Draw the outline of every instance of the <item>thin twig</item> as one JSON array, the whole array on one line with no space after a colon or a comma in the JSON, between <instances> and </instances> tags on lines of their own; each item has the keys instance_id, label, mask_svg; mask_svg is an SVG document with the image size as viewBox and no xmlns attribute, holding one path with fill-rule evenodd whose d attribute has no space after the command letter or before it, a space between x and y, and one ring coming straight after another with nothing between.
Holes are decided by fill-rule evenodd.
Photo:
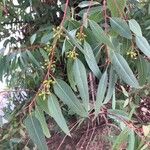
<instances>
[{"instance_id":1,"label":"thin twig","mask_svg":"<svg viewBox=\"0 0 150 150\"><path fill-rule=\"evenodd\" d=\"M65 135L65 136L60 144L57 149L57 150L61 150L60 149L65 140L68 135ZM77 121L74 126L70 129L70 132L78 125L79 121Z\"/></svg>"},{"instance_id":2,"label":"thin twig","mask_svg":"<svg viewBox=\"0 0 150 150\"><path fill-rule=\"evenodd\" d=\"M62 27L64 24L64 22L66 18L67 12L69 1L70 0L66 0L64 12L63 18L61 24Z\"/></svg>"}]
</instances>

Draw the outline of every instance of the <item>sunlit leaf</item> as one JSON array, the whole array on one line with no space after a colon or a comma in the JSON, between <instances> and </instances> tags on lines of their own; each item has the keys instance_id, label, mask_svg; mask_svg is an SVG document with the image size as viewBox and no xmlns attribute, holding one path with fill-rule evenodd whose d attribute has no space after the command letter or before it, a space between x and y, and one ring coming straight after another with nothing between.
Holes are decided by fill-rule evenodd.
<instances>
[{"instance_id":1,"label":"sunlit leaf","mask_svg":"<svg viewBox=\"0 0 150 150\"><path fill-rule=\"evenodd\" d=\"M100 4L99 3L95 1L90 2L92 1L84 1L80 3L78 3L80 4L77 6L82 8L90 6L90 7L96 5Z\"/></svg>"},{"instance_id":2,"label":"sunlit leaf","mask_svg":"<svg viewBox=\"0 0 150 150\"><path fill-rule=\"evenodd\" d=\"M33 44L36 38L37 34L33 34L30 39L31 46Z\"/></svg>"}]
</instances>

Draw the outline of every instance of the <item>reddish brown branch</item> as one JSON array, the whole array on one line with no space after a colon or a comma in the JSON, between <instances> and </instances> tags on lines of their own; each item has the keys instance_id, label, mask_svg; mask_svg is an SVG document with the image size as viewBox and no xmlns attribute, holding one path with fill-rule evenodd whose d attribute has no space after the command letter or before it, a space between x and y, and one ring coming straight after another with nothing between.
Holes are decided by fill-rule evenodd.
<instances>
[{"instance_id":1,"label":"reddish brown branch","mask_svg":"<svg viewBox=\"0 0 150 150\"><path fill-rule=\"evenodd\" d=\"M68 5L69 4L69 0L66 0L66 2L64 12L63 18L61 24L62 27L64 24L64 22L66 18Z\"/></svg>"}]
</instances>

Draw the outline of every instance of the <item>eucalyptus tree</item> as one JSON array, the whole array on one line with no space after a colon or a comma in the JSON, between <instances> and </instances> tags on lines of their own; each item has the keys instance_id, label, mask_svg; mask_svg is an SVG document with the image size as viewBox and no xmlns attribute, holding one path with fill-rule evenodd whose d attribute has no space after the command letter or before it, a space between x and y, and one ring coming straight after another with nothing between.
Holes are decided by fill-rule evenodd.
<instances>
[{"instance_id":1,"label":"eucalyptus tree","mask_svg":"<svg viewBox=\"0 0 150 150\"><path fill-rule=\"evenodd\" d=\"M150 6L150 0L141 1L131 0L98 0L94 1L68 0L4 0L0 2L0 39L1 43L0 56L0 80L7 85L7 89L0 92L2 95L0 101L4 100L5 104L0 106L0 112L1 120L6 119L7 123L2 122L0 137L1 137L0 144L1 149L27 148L32 149L35 145L40 150L50 149L48 143L54 135L58 132L65 134L69 137L73 134L71 126L71 120L77 121L77 126L82 129L85 124L91 127L95 123L95 127L103 125L109 126L112 124L119 129L120 134L111 145L112 150L119 149L124 145L125 149L142 149L149 147L150 117L149 99L150 95L150 47L149 43L150 37L149 32L150 14L149 10ZM51 125L57 124L56 129ZM89 142L92 141L89 137Z\"/></svg>"}]
</instances>

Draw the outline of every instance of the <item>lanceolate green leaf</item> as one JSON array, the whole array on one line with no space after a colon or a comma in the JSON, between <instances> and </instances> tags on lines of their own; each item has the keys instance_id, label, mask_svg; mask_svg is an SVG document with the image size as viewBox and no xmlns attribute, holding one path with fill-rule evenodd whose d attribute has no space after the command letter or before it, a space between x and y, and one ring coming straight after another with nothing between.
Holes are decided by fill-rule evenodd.
<instances>
[{"instance_id":1,"label":"lanceolate green leaf","mask_svg":"<svg viewBox=\"0 0 150 150\"><path fill-rule=\"evenodd\" d=\"M35 112L35 116L39 121L41 125L44 135L48 138L52 137L51 136L49 131L48 126L46 122L44 114L42 110L37 106L36 107Z\"/></svg>"},{"instance_id":2,"label":"lanceolate green leaf","mask_svg":"<svg viewBox=\"0 0 150 150\"><path fill-rule=\"evenodd\" d=\"M29 115L25 120L24 122L27 130L29 134L30 137L37 146L38 149L41 150L48 150L48 148L46 142L45 137L42 130L40 123L34 116Z\"/></svg>"},{"instance_id":3,"label":"lanceolate green leaf","mask_svg":"<svg viewBox=\"0 0 150 150\"><path fill-rule=\"evenodd\" d=\"M40 109L46 113L51 116L50 111L49 113L48 105L46 100L42 100L44 99L42 97L38 97L37 100L37 104Z\"/></svg>"},{"instance_id":4,"label":"lanceolate green leaf","mask_svg":"<svg viewBox=\"0 0 150 150\"><path fill-rule=\"evenodd\" d=\"M142 37L136 36L136 44L139 49L147 56L150 57L150 46L148 42L145 37L141 36Z\"/></svg>"},{"instance_id":5,"label":"lanceolate green leaf","mask_svg":"<svg viewBox=\"0 0 150 150\"><path fill-rule=\"evenodd\" d=\"M139 57L139 60L136 65L137 65L138 75L139 81L141 85L144 85L147 81L150 76L150 65L148 61L149 60L144 59L143 57Z\"/></svg>"},{"instance_id":6,"label":"lanceolate green leaf","mask_svg":"<svg viewBox=\"0 0 150 150\"><path fill-rule=\"evenodd\" d=\"M59 103L56 96L53 94L51 94L48 98L48 107L51 115L57 123L58 125L64 132L65 133L70 136L71 136L70 133L70 132L65 120L60 108Z\"/></svg>"},{"instance_id":7,"label":"lanceolate green leaf","mask_svg":"<svg viewBox=\"0 0 150 150\"><path fill-rule=\"evenodd\" d=\"M129 137L128 141L129 145L128 143L128 149L126 150L135 150L135 135L133 129L130 129L129 132Z\"/></svg>"},{"instance_id":8,"label":"lanceolate green leaf","mask_svg":"<svg viewBox=\"0 0 150 150\"><path fill-rule=\"evenodd\" d=\"M84 54L84 51L80 44L78 43L77 39L74 38L71 34L72 33L69 33L64 27L63 29L64 31L72 43Z\"/></svg>"},{"instance_id":9,"label":"lanceolate green leaf","mask_svg":"<svg viewBox=\"0 0 150 150\"><path fill-rule=\"evenodd\" d=\"M95 21L89 20L89 24L92 31L95 36L99 42L103 43L107 45L112 48L113 48L113 44L111 42L109 38L105 33L103 30Z\"/></svg>"},{"instance_id":10,"label":"lanceolate green leaf","mask_svg":"<svg viewBox=\"0 0 150 150\"><path fill-rule=\"evenodd\" d=\"M117 73L121 79L129 85L135 88L139 88L139 84L133 73L125 59L118 53L115 53L113 50L110 56L112 64Z\"/></svg>"},{"instance_id":11,"label":"lanceolate green leaf","mask_svg":"<svg viewBox=\"0 0 150 150\"><path fill-rule=\"evenodd\" d=\"M136 20L132 19L130 20L129 21L129 26L131 31L136 35L140 37L142 36L142 33L140 25L138 24Z\"/></svg>"},{"instance_id":12,"label":"lanceolate green leaf","mask_svg":"<svg viewBox=\"0 0 150 150\"><path fill-rule=\"evenodd\" d=\"M102 105L102 103L104 99L105 91L106 93L107 84L108 80L107 82L108 78L107 71L105 71L101 78L99 82L98 88L96 96L95 109L95 116L96 118L99 113L100 109Z\"/></svg>"},{"instance_id":13,"label":"lanceolate green leaf","mask_svg":"<svg viewBox=\"0 0 150 150\"><path fill-rule=\"evenodd\" d=\"M77 91L76 86L76 85L73 75L73 60L69 59L67 61L67 75L69 83L71 87L74 91Z\"/></svg>"},{"instance_id":14,"label":"lanceolate green leaf","mask_svg":"<svg viewBox=\"0 0 150 150\"><path fill-rule=\"evenodd\" d=\"M60 99L61 100L67 105L68 105L68 106L72 111L76 113L82 117L87 117L87 113L86 111L80 102L77 98L68 84L62 80L58 79L56 79L56 84L54 84L54 89L55 93Z\"/></svg>"},{"instance_id":15,"label":"lanceolate green leaf","mask_svg":"<svg viewBox=\"0 0 150 150\"><path fill-rule=\"evenodd\" d=\"M32 62L36 65L40 67L40 66L39 62L35 59L31 52L27 50L26 52L29 57L31 61Z\"/></svg>"},{"instance_id":16,"label":"lanceolate green leaf","mask_svg":"<svg viewBox=\"0 0 150 150\"><path fill-rule=\"evenodd\" d=\"M89 100L88 85L86 71L86 70L82 62L78 59L77 58L74 62L73 69L74 77L79 91L81 98L82 98L85 109L88 111L89 105Z\"/></svg>"},{"instance_id":17,"label":"lanceolate green leaf","mask_svg":"<svg viewBox=\"0 0 150 150\"><path fill-rule=\"evenodd\" d=\"M99 5L101 3L99 3L95 1L96 2L91 1L93 2L89 1L84 1L80 3L79 3L78 7L83 8L90 6L90 7L95 5Z\"/></svg>"},{"instance_id":18,"label":"lanceolate green leaf","mask_svg":"<svg viewBox=\"0 0 150 150\"><path fill-rule=\"evenodd\" d=\"M37 34L33 34L30 39L31 46L33 44L36 38Z\"/></svg>"},{"instance_id":19,"label":"lanceolate green leaf","mask_svg":"<svg viewBox=\"0 0 150 150\"><path fill-rule=\"evenodd\" d=\"M94 75L98 78L100 78L101 74L100 70L98 66L94 55L92 49L90 45L85 41L84 44L84 50L86 54L85 57L87 63L89 67L92 71Z\"/></svg>"},{"instance_id":20,"label":"lanceolate green leaf","mask_svg":"<svg viewBox=\"0 0 150 150\"><path fill-rule=\"evenodd\" d=\"M103 104L104 104L108 103L111 98L112 97L115 86L117 76L116 76L115 72L112 67L110 68L109 79L108 90L105 98Z\"/></svg>"},{"instance_id":21,"label":"lanceolate green leaf","mask_svg":"<svg viewBox=\"0 0 150 150\"><path fill-rule=\"evenodd\" d=\"M120 117L126 120L130 120L129 116L130 115L125 112L125 111L117 109L113 110L115 109L108 109L108 115L111 116L113 117L111 118L115 118L113 119L118 120L119 116Z\"/></svg>"},{"instance_id":22,"label":"lanceolate green leaf","mask_svg":"<svg viewBox=\"0 0 150 150\"><path fill-rule=\"evenodd\" d=\"M41 48L40 47L39 51L45 60L48 60L49 58L49 57L46 51Z\"/></svg>"},{"instance_id":23,"label":"lanceolate green leaf","mask_svg":"<svg viewBox=\"0 0 150 150\"><path fill-rule=\"evenodd\" d=\"M41 43L47 44L53 37L53 33L47 33L44 35L43 36L41 39Z\"/></svg>"},{"instance_id":24,"label":"lanceolate green leaf","mask_svg":"<svg viewBox=\"0 0 150 150\"><path fill-rule=\"evenodd\" d=\"M111 149L115 150L119 150L121 145L127 141L129 132L128 129L124 129L126 130L122 131L115 141L113 145L113 148Z\"/></svg>"},{"instance_id":25,"label":"lanceolate green leaf","mask_svg":"<svg viewBox=\"0 0 150 150\"><path fill-rule=\"evenodd\" d=\"M65 39L62 46L62 57L64 53L66 49L66 47L67 39Z\"/></svg>"},{"instance_id":26,"label":"lanceolate green leaf","mask_svg":"<svg viewBox=\"0 0 150 150\"><path fill-rule=\"evenodd\" d=\"M132 39L132 35L128 25L125 20L124 20L120 18L111 18L110 21L111 26L113 30L119 34L119 35L124 37L128 39Z\"/></svg>"},{"instance_id":27,"label":"lanceolate green leaf","mask_svg":"<svg viewBox=\"0 0 150 150\"><path fill-rule=\"evenodd\" d=\"M124 13L124 9L126 5L126 1L128 0L108 0L107 3L107 5L109 9L111 12L111 16L115 17L119 17L120 16Z\"/></svg>"}]
</instances>

